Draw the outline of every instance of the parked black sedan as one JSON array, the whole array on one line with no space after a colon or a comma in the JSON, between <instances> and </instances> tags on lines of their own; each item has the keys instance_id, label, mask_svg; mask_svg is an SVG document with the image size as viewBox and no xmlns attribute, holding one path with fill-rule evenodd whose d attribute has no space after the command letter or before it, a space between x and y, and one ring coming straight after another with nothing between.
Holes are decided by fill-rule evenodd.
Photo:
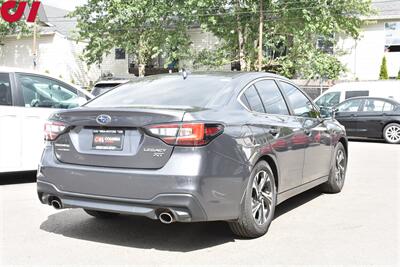
<instances>
[{"instance_id":1,"label":"parked black sedan","mask_svg":"<svg viewBox=\"0 0 400 267\"><path fill-rule=\"evenodd\" d=\"M368 97L357 97L346 100L335 107L335 117L340 123L346 127L347 135L350 137L363 138L384 139L389 143L396 144L400 144L400 103L392 99Z\"/></svg>"}]
</instances>

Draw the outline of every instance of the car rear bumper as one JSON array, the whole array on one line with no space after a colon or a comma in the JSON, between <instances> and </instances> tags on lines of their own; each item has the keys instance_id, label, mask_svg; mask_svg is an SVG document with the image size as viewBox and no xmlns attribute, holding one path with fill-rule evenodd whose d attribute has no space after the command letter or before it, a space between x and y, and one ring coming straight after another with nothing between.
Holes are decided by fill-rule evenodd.
<instances>
[{"instance_id":1,"label":"car rear bumper","mask_svg":"<svg viewBox=\"0 0 400 267\"><path fill-rule=\"evenodd\" d=\"M167 210L174 214L176 221L183 222L211 221L220 220L233 220L239 217L241 200L243 196L245 185L251 168L216 153L214 154L204 149L196 150L183 148L179 151L175 151L166 165L161 170L143 170L84 166L61 163L55 158L52 148L48 145L45 149L38 172L37 183L37 188L40 200L44 204L49 204L53 198L59 198L63 208L80 208L143 216L153 219L157 219L160 212ZM206 156L201 154L206 152Z\"/></svg>"},{"instance_id":2,"label":"car rear bumper","mask_svg":"<svg viewBox=\"0 0 400 267\"><path fill-rule=\"evenodd\" d=\"M197 199L193 196L189 194L160 194L150 200L132 199L127 199L74 193L61 191L54 185L46 182L38 181L37 186L39 199L44 204L50 204L51 199L58 198L62 204L62 208L80 208L125 214L143 216L154 220L158 219L159 214L165 211L171 211L177 222L184 222L207 221L207 217L203 209Z\"/></svg>"}]
</instances>

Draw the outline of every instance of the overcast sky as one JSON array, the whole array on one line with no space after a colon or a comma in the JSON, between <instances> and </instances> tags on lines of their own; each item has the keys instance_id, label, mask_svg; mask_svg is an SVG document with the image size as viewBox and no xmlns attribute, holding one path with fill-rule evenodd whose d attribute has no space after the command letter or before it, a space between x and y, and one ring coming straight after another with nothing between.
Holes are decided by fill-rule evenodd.
<instances>
[{"instance_id":1,"label":"overcast sky","mask_svg":"<svg viewBox=\"0 0 400 267\"><path fill-rule=\"evenodd\" d=\"M42 0L42 3L52 6L68 10L73 10L77 5L81 5L85 3L87 1L85 0Z\"/></svg>"}]
</instances>

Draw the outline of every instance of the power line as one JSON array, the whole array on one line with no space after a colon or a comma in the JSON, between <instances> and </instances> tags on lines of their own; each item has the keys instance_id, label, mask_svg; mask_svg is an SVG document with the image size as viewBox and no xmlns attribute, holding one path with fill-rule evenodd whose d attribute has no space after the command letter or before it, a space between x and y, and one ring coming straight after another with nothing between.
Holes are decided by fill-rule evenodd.
<instances>
[{"instance_id":1,"label":"power line","mask_svg":"<svg viewBox=\"0 0 400 267\"><path fill-rule=\"evenodd\" d=\"M221 11L221 12L217 13L199 13L195 12L190 15L197 16L215 16L243 14L254 14L259 13L259 10L247 11L235 11L233 7L233 9L226 9L222 7L218 7L212 8L206 7L208 8L195 8L194 11L201 10L205 10L212 11L217 10ZM322 3L318 5L305 6L297 7L291 7L287 9L286 10L286 11L290 11L308 9L316 9L322 7L330 7L326 3ZM399 4L399 0L384 0L380 1L375 1L371 3L376 3L380 4L383 3L398 2ZM280 5L285 5L293 3L293 4L302 2L303 3L305 1L299 0L296 1L284 2ZM267 14L278 13L281 11L279 10L274 10L276 11L272 11L264 12ZM66 18L66 16L62 17L47 17L50 18L55 18L53 19L62 18ZM391 9L389 10L382 10L385 11L397 11L392 9ZM224 13L223 11L227 11L227 13ZM242 7L241 9L247 9ZM75 18L71 18L72 21ZM229 12L229 11L234 11L230 13Z\"/></svg>"}]
</instances>

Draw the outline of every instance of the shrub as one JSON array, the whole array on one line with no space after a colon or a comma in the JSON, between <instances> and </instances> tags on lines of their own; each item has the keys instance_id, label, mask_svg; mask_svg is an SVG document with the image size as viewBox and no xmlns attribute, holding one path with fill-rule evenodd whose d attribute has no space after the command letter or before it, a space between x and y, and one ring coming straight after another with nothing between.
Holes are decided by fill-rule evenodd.
<instances>
[{"instance_id":1,"label":"shrub","mask_svg":"<svg viewBox=\"0 0 400 267\"><path fill-rule=\"evenodd\" d=\"M389 79L387 67L387 61L385 55L382 60L381 66L380 69L379 79L384 80L385 80Z\"/></svg>"}]
</instances>

